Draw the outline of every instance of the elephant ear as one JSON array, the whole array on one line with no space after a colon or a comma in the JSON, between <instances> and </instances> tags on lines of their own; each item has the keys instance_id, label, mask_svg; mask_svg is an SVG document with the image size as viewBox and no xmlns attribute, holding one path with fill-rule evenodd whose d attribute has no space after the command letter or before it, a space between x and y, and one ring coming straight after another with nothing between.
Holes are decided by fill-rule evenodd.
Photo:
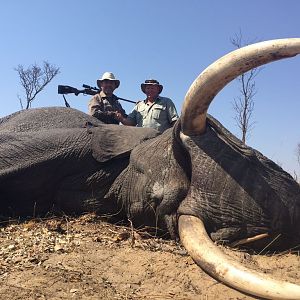
<instances>
[{"instance_id":1,"label":"elephant ear","mask_svg":"<svg viewBox=\"0 0 300 300\"><path fill-rule=\"evenodd\" d=\"M113 125L105 124L107 125L102 125L89 129L92 136L92 154L95 159L99 162L103 163L108 161L116 157L125 156L129 156L132 149L144 141L156 137L160 133L154 129L148 128L140 128L127 126Z\"/></svg>"}]
</instances>

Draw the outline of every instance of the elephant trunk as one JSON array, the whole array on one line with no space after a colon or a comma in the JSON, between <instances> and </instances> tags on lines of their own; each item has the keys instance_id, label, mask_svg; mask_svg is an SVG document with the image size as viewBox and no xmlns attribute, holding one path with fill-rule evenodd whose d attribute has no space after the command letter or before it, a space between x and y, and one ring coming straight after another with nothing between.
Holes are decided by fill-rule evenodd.
<instances>
[{"instance_id":1,"label":"elephant trunk","mask_svg":"<svg viewBox=\"0 0 300 300\"><path fill-rule=\"evenodd\" d=\"M181 215L178 222L180 239L182 243L193 259L199 266L213 277L231 287L251 295L261 297L267 299L300 299L300 286L298 285L273 279L265 274L250 270L235 261L224 254L211 240L207 234L203 222L198 218L193 216Z\"/></svg>"},{"instance_id":2,"label":"elephant trunk","mask_svg":"<svg viewBox=\"0 0 300 300\"><path fill-rule=\"evenodd\" d=\"M300 38L292 38L288 39L282 39L258 43L236 50L224 56L212 64L201 73L192 84L187 93L183 104L181 117L182 123L182 130L185 135L194 135L201 134L205 131L206 125L206 116L209 105L220 90L224 87L231 81L240 75L252 69L273 61L294 56L300 53Z\"/></svg>"}]
</instances>

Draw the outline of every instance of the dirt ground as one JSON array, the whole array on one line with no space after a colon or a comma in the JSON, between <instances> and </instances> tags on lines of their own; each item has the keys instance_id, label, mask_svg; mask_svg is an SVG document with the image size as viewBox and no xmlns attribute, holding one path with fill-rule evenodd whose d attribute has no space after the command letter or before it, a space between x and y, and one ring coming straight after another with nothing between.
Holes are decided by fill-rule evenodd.
<instances>
[{"instance_id":1,"label":"dirt ground","mask_svg":"<svg viewBox=\"0 0 300 300\"><path fill-rule=\"evenodd\" d=\"M213 279L196 266L183 247L173 241L168 241L151 237L142 231L134 231L127 227L111 225L94 215L90 214L75 218L68 217L44 220L37 220L25 222L13 222L0 228L0 299L156 299L255 299L230 288ZM264 256L260 255L252 255L220 246L223 251L239 260L251 268L270 274L274 277L300 283L300 262L299 253L295 252Z\"/></svg>"}]
</instances>

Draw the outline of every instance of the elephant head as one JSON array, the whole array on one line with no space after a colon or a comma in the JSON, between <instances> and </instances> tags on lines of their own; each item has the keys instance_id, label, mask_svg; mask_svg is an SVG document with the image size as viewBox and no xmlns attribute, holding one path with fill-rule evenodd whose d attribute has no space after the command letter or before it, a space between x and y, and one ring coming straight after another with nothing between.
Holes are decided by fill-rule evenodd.
<instances>
[{"instance_id":1,"label":"elephant head","mask_svg":"<svg viewBox=\"0 0 300 300\"><path fill-rule=\"evenodd\" d=\"M276 60L294 56L300 53L300 38L269 41L259 43L242 48L232 52L218 60L201 73L192 85L186 95L182 110L180 139L191 158L191 183L187 195L180 205L178 222L180 239L192 257L203 269L216 278L235 288L256 296L273 299L300 299L300 286L273 280L262 274L247 270L224 256L207 235L207 230L218 238L230 240L231 237L249 238L254 237L265 237L275 232L289 235L292 240L300 241L300 192L299 185L287 174L280 168L257 151L245 147L225 130L221 129L206 113L213 98L228 82L251 69Z\"/></svg>"}]
</instances>

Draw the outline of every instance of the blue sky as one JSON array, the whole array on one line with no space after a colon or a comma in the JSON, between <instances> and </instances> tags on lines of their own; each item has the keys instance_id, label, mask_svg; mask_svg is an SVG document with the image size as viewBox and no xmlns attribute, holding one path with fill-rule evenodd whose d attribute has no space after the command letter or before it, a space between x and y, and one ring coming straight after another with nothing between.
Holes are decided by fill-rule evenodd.
<instances>
[{"instance_id":1,"label":"blue sky","mask_svg":"<svg viewBox=\"0 0 300 300\"><path fill-rule=\"evenodd\" d=\"M60 68L61 72L34 101L31 107L64 106L63 97L57 94L57 84L71 85L80 88L83 83L95 86L96 80L106 71L114 72L122 83L116 93L120 97L135 100L142 99L144 95L139 88L144 79L155 78L165 86L162 95L172 98L180 114L184 97L190 85L203 69L220 57L235 49L229 39L241 30L245 40L254 41L293 37L300 37L300 1L294 0L279 1L255 0L248 1L234 0L221 1L207 0L154 0L148 1L140 0L88 1L54 0L48 1L32 0L22 1L2 1L0 13L1 49L0 64L1 103L0 117L7 115L20 109L20 104L17 96L23 94L15 68L20 64L26 67L34 63L41 64L44 59ZM299 121L300 105L300 55L294 58L273 63L265 66L256 79L257 92L253 119L255 126L247 143L278 163L287 171L300 173L300 168L296 158L296 147L300 140ZM239 85L234 80L215 99L208 111L233 133L240 137L239 130L235 124L232 100L239 95ZM89 96L70 96L66 98L72 107L86 112ZM131 104L122 104L128 113L132 108Z\"/></svg>"}]
</instances>

